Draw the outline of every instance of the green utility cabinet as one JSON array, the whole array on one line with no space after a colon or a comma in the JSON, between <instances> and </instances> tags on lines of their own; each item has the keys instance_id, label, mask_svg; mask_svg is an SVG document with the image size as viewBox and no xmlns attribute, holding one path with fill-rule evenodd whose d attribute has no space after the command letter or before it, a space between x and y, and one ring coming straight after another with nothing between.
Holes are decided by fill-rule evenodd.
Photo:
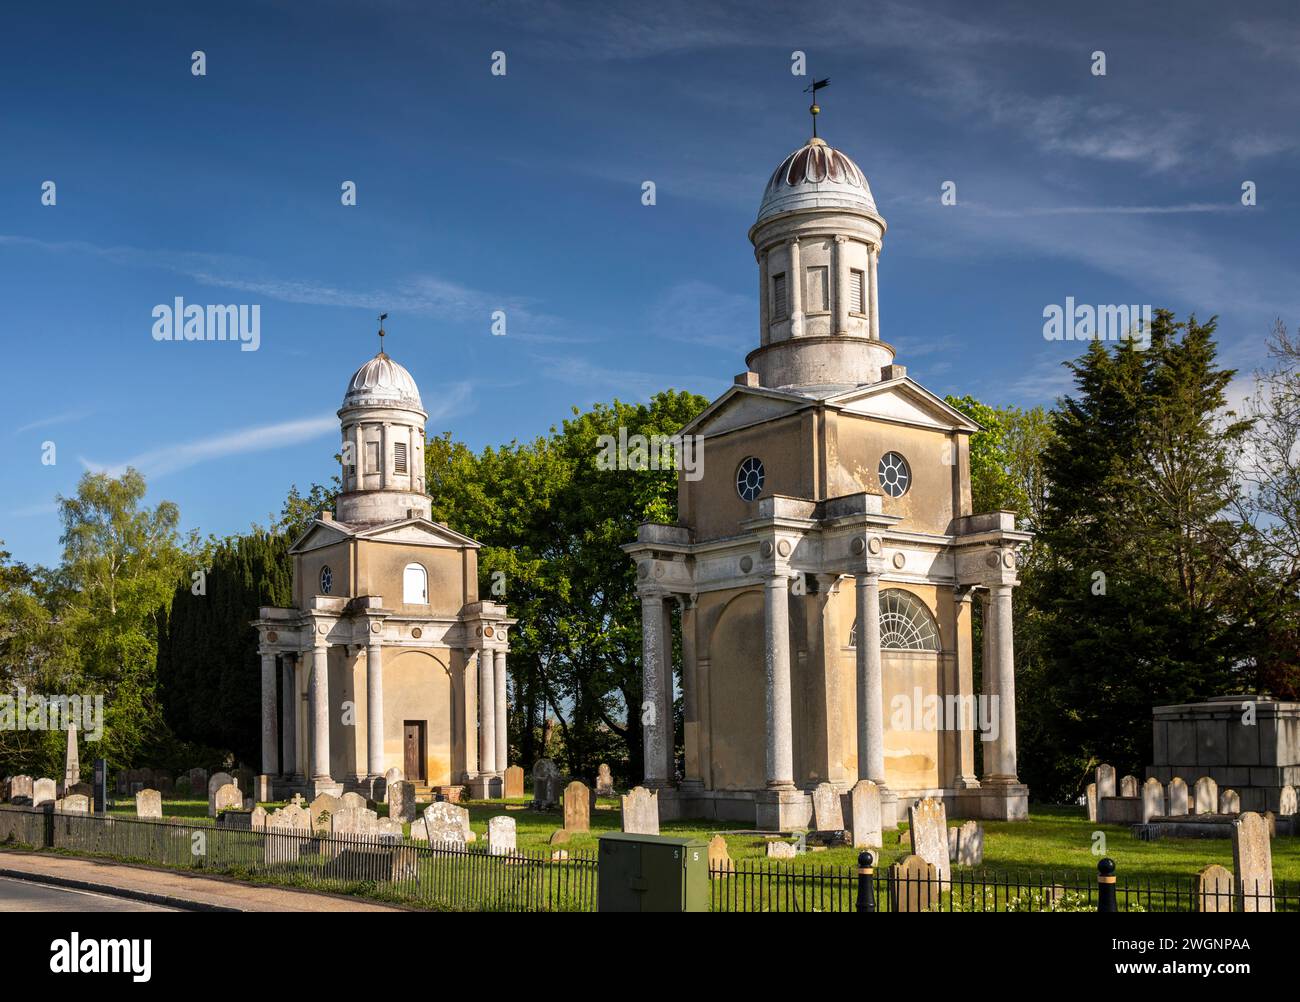
<instances>
[{"instance_id":1,"label":"green utility cabinet","mask_svg":"<svg viewBox=\"0 0 1300 1002\"><path fill-rule=\"evenodd\" d=\"M606 912L705 912L709 905L709 880L707 843L699 838L613 833L599 836L598 879L598 911Z\"/></svg>"}]
</instances>

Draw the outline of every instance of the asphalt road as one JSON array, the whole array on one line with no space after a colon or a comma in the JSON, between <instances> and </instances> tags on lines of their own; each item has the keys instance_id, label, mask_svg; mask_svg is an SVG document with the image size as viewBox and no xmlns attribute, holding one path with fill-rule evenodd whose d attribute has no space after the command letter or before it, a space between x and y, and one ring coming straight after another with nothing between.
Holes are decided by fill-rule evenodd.
<instances>
[{"instance_id":1,"label":"asphalt road","mask_svg":"<svg viewBox=\"0 0 1300 1002\"><path fill-rule=\"evenodd\" d=\"M162 906L115 896L33 882L0 877L0 912L163 912L177 910Z\"/></svg>"}]
</instances>

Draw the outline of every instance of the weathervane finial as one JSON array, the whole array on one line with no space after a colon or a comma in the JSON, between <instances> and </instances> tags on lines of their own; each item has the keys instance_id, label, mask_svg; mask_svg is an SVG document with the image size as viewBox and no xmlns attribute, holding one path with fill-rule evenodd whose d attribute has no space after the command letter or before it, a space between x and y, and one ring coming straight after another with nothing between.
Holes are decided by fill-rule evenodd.
<instances>
[{"instance_id":1,"label":"weathervane finial","mask_svg":"<svg viewBox=\"0 0 1300 1002\"><path fill-rule=\"evenodd\" d=\"M383 313L378 316L379 324L378 334L380 341L380 348L379 353L384 355L383 340L385 336L385 332L382 325L389 315L387 313Z\"/></svg>"},{"instance_id":2,"label":"weathervane finial","mask_svg":"<svg viewBox=\"0 0 1300 1002\"><path fill-rule=\"evenodd\" d=\"M820 108L816 102L816 92L821 89L829 85L830 81L828 77L817 81L814 77L814 82L807 88L803 92L813 94L813 101L809 108L809 112L812 117L813 138L817 138L817 116L820 112Z\"/></svg>"}]
</instances>

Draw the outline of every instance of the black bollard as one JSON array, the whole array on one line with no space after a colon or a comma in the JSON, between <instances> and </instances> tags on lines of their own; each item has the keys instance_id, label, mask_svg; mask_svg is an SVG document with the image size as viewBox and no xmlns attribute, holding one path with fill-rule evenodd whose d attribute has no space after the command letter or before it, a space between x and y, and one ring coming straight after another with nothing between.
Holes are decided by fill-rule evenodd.
<instances>
[{"instance_id":1,"label":"black bollard","mask_svg":"<svg viewBox=\"0 0 1300 1002\"><path fill-rule=\"evenodd\" d=\"M1098 912L1118 912L1115 873L1116 865L1112 859L1105 857L1098 862Z\"/></svg>"},{"instance_id":2,"label":"black bollard","mask_svg":"<svg viewBox=\"0 0 1300 1002\"><path fill-rule=\"evenodd\" d=\"M857 912L876 912L874 878L874 858L872 852L864 851L858 855L858 895L856 907Z\"/></svg>"}]
</instances>

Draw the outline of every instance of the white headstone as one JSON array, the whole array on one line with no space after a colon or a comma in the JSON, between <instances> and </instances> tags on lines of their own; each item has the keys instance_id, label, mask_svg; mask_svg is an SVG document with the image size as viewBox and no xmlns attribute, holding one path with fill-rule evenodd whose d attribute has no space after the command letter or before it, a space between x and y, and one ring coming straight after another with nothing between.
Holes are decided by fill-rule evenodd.
<instances>
[{"instance_id":1,"label":"white headstone","mask_svg":"<svg viewBox=\"0 0 1300 1002\"><path fill-rule=\"evenodd\" d=\"M137 818L161 819L162 815L162 802L160 790L146 789L135 794Z\"/></svg>"},{"instance_id":2,"label":"white headstone","mask_svg":"<svg viewBox=\"0 0 1300 1002\"><path fill-rule=\"evenodd\" d=\"M834 785L828 782L824 782L817 785L812 794L814 828L818 831L837 831L845 828L842 810L840 794Z\"/></svg>"},{"instance_id":3,"label":"white headstone","mask_svg":"<svg viewBox=\"0 0 1300 1002\"><path fill-rule=\"evenodd\" d=\"M1212 778L1205 775L1197 779L1194 789L1194 814L1198 815L1218 813L1218 789L1217 782Z\"/></svg>"},{"instance_id":4,"label":"white headstone","mask_svg":"<svg viewBox=\"0 0 1300 1002\"><path fill-rule=\"evenodd\" d=\"M1187 815L1189 806L1187 785L1184 780L1179 777L1173 777L1168 785L1167 793L1168 797L1168 815L1172 817L1181 817Z\"/></svg>"},{"instance_id":5,"label":"white headstone","mask_svg":"<svg viewBox=\"0 0 1300 1002\"><path fill-rule=\"evenodd\" d=\"M1098 799L1116 796L1116 779L1114 767L1108 764L1103 763L1096 768L1095 780Z\"/></svg>"},{"instance_id":6,"label":"white headstone","mask_svg":"<svg viewBox=\"0 0 1300 1002\"><path fill-rule=\"evenodd\" d=\"M1233 856L1238 899L1238 911L1251 912L1274 912L1272 897L1273 887L1270 838L1267 823L1262 816L1254 812L1243 812L1232 824Z\"/></svg>"},{"instance_id":7,"label":"white headstone","mask_svg":"<svg viewBox=\"0 0 1300 1002\"><path fill-rule=\"evenodd\" d=\"M873 781L862 779L855 784L850 792L850 805L853 843L855 848L883 848L881 812L879 789Z\"/></svg>"},{"instance_id":8,"label":"white headstone","mask_svg":"<svg viewBox=\"0 0 1300 1002\"><path fill-rule=\"evenodd\" d=\"M1143 803L1142 808L1142 819L1144 823L1149 821L1152 817L1163 816L1166 810L1164 787L1158 779L1148 778L1142 788Z\"/></svg>"},{"instance_id":9,"label":"white headstone","mask_svg":"<svg viewBox=\"0 0 1300 1002\"><path fill-rule=\"evenodd\" d=\"M622 832L629 833L659 835L659 826L658 796L656 791L650 791L638 785L621 798Z\"/></svg>"},{"instance_id":10,"label":"white headstone","mask_svg":"<svg viewBox=\"0 0 1300 1002\"><path fill-rule=\"evenodd\" d=\"M942 800L928 797L910 804L908 811L913 853L934 866L941 880L946 880L950 872L948 852L946 813Z\"/></svg>"},{"instance_id":11,"label":"white headstone","mask_svg":"<svg viewBox=\"0 0 1300 1002\"><path fill-rule=\"evenodd\" d=\"M487 836L487 847L490 855L504 855L514 852L516 848L516 823L514 818L502 815L491 818L488 823Z\"/></svg>"}]
</instances>

